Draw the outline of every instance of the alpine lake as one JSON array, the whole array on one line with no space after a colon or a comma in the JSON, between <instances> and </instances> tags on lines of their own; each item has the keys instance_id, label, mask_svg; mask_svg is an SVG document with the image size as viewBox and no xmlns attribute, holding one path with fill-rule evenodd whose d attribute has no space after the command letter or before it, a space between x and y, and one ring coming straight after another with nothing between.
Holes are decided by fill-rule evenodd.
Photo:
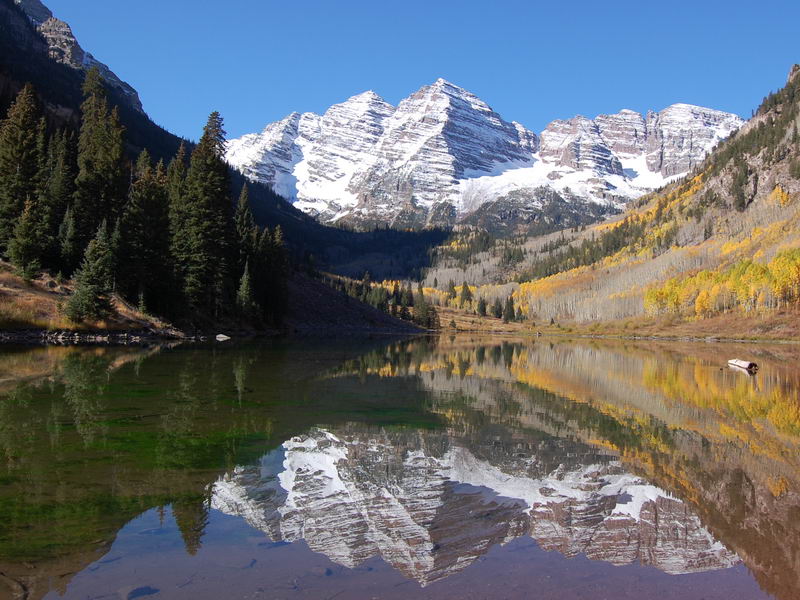
<instances>
[{"instance_id":1,"label":"alpine lake","mask_svg":"<svg viewBox=\"0 0 800 600\"><path fill-rule=\"evenodd\" d=\"M122 600L506 598L532 599L789 600L800 596L800 346L597 340L486 338L462 335L404 339L271 341L142 348L100 347L0 348L0 598ZM761 368L755 375L727 367L728 358L754 360Z\"/></svg>"}]
</instances>

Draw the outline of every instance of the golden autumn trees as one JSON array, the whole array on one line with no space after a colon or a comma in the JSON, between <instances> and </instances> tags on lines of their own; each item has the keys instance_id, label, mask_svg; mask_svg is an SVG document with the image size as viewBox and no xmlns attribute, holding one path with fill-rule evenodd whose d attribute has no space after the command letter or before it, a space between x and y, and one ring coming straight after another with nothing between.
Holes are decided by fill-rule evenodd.
<instances>
[{"instance_id":1,"label":"golden autumn trees","mask_svg":"<svg viewBox=\"0 0 800 600\"><path fill-rule=\"evenodd\" d=\"M649 314L673 313L685 316L705 317L715 313L736 309L746 312L780 308L791 302L800 301L800 248L780 251L769 263L759 263L749 259L742 260L727 268L717 271L703 270L693 275L673 278L662 284L650 288L644 295L645 308Z\"/></svg>"}]
</instances>

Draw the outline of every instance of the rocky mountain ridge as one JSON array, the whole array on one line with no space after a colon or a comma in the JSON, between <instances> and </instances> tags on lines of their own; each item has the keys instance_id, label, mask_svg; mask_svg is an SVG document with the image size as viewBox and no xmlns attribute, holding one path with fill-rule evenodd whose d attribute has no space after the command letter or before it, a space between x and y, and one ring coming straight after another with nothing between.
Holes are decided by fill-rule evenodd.
<instances>
[{"instance_id":1,"label":"rocky mountain ridge","mask_svg":"<svg viewBox=\"0 0 800 600\"><path fill-rule=\"evenodd\" d=\"M491 204L494 212L503 211L505 196L523 197L539 218L552 203L553 191L561 201L574 205L589 202L618 211L627 202L688 172L719 142L740 127L744 121L734 114L678 103L663 110L642 115L631 110L590 119L581 116L553 122L539 135L503 118L477 96L441 78L393 106L370 90L329 108L323 115L294 113L262 130L230 141L227 160L250 180L264 183L321 221L366 226L389 223L394 227L449 226L469 218L476 210Z\"/></svg>"},{"instance_id":2,"label":"rocky mountain ridge","mask_svg":"<svg viewBox=\"0 0 800 600\"><path fill-rule=\"evenodd\" d=\"M39 0L13 0L22 9L48 44L50 57L56 61L76 69L85 71L96 66L108 84L120 92L132 108L143 113L143 108L137 92L132 86L122 80L106 65L98 60L90 53L85 51L81 46L67 23L55 17L48 7Z\"/></svg>"}]
</instances>

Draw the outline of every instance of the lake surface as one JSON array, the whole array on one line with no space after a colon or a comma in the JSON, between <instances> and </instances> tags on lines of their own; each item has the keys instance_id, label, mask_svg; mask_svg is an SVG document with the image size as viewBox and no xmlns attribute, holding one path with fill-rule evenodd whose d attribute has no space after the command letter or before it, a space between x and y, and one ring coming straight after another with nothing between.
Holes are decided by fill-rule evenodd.
<instances>
[{"instance_id":1,"label":"lake surface","mask_svg":"<svg viewBox=\"0 0 800 600\"><path fill-rule=\"evenodd\" d=\"M150 349L52 348L0 350L0 599L257 599L468 598L749 600L800 598L800 347L774 346L493 339L458 336L400 341L291 342ZM733 356L755 360L762 368L754 377L725 366Z\"/></svg>"}]
</instances>

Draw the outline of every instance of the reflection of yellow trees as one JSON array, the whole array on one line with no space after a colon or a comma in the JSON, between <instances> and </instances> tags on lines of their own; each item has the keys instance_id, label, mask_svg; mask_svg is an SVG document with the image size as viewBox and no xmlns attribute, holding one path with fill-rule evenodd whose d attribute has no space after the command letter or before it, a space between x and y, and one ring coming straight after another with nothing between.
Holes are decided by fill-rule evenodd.
<instances>
[{"instance_id":1,"label":"reflection of yellow trees","mask_svg":"<svg viewBox=\"0 0 800 600\"><path fill-rule=\"evenodd\" d=\"M780 252L768 263L759 263L749 259L742 260L727 268L717 271L703 270L693 275L676 277L647 291L644 298L645 309L652 314L670 313L702 317L713 313L735 309L747 312L778 308L790 302L800 300L800 247Z\"/></svg>"},{"instance_id":2,"label":"reflection of yellow trees","mask_svg":"<svg viewBox=\"0 0 800 600\"><path fill-rule=\"evenodd\" d=\"M687 369L685 365L667 364L652 360L645 363L643 378L644 384L663 393L669 398L700 407L714 410L724 415L730 415L740 422L748 424L761 420L768 422L778 431L800 437L800 399L796 386L781 386L779 382L763 381L760 387L755 386L753 379L743 376L729 377L737 374L724 372L728 377L723 378L718 371L697 363L693 369ZM740 429L733 429L729 423L722 423L719 428L723 436L752 442L752 434L746 434Z\"/></svg>"},{"instance_id":3,"label":"reflection of yellow trees","mask_svg":"<svg viewBox=\"0 0 800 600\"><path fill-rule=\"evenodd\" d=\"M444 374L443 381L466 376L515 383L546 391L576 403L591 404L593 409L631 429L651 452L670 453L653 422L660 419L672 430L694 431L716 444L747 448L755 455L765 456L782 463L793 462L786 453L800 439L800 396L798 382L785 373L766 368L754 379L720 367L694 355L667 360L662 352L642 352L642 347L632 346L630 350L566 344L551 348L536 344L505 343L496 345L430 349L407 369L399 368L392 354L382 354L369 366L362 365L361 371L388 377L437 372ZM608 447L609 442L588 431L592 443ZM404 349L414 353L414 343Z\"/></svg>"}]
</instances>

